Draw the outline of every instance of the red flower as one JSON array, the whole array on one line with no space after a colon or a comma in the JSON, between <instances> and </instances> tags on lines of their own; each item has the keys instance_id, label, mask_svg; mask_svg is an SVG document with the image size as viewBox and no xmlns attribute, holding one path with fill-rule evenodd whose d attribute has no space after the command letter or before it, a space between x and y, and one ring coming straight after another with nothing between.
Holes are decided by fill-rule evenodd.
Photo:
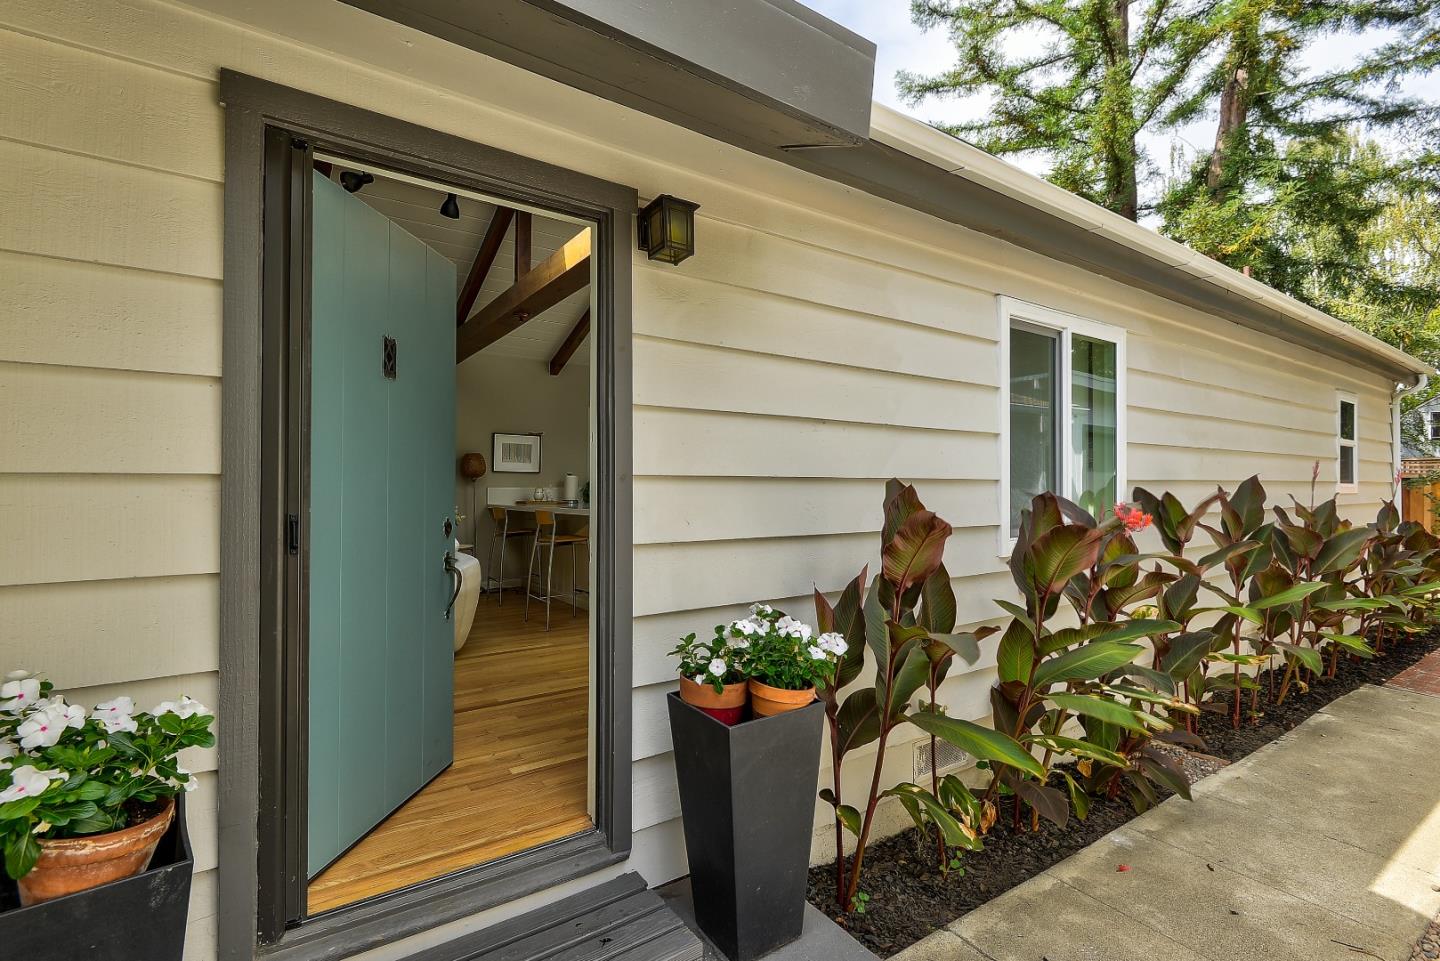
<instances>
[{"instance_id":1,"label":"red flower","mask_svg":"<svg viewBox=\"0 0 1440 961\"><path fill-rule=\"evenodd\" d=\"M1128 531L1133 532L1141 531L1153 523L1153 518L1150 514L1141 512L1138 508L1133 508L1123 503L1117 503L1114 508L1114 516L1120 520Z\"/></svg>"}]
</instances>

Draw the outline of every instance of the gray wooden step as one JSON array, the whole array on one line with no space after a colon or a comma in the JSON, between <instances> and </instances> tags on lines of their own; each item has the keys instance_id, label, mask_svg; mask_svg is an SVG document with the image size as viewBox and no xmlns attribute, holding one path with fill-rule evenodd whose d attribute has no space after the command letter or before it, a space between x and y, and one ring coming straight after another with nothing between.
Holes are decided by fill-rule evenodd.
<instances>
[{"instance_id":1,"label":"gray wooden step","mask_svg":"<svg viewBox=\"0 0 1440 961\"><path fill-rule=\"evenodd\" d=\"M411 961L700 961L703 952L702 943L657 893L648 889L640 875L630 873L543 907L414 955Z\"/></svg>"}]
</instances>

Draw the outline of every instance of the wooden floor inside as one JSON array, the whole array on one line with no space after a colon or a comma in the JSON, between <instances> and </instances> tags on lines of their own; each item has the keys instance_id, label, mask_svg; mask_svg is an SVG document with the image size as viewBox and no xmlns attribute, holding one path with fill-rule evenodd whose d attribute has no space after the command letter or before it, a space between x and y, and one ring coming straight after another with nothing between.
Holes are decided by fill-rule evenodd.
<instances>
[{"instance_id":1,"label":"wooden floor inside","mask_svg":"<svg viewBox=\"0 0 1440 961\"><path fill-rule=\"evenodd\" d=\"M443 875L583 831L592 825L587 808L588 621L584 608L572 619L569 604L553 606L551 631L544 631L544 607L523 622L524 593L507 591L503 607L492 593L481 596L471 634L455 661L455 762L308 885L308 913L312 915Z\"/></svg>"}]
</instances>

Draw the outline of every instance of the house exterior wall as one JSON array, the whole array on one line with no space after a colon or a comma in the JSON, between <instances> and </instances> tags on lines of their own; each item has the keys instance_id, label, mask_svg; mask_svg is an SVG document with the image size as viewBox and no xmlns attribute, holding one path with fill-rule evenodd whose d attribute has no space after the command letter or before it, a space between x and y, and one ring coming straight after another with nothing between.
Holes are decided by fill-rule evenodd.
<instances>
[{"instance_id":1,"label":"house exterior wall","mask_svg":"<svg viewBox=\"0 0 1440 961\"><path fill-rule=\"evenodd\" d=\"M146 704L184 692L212 704L217 694L223 108L217 104L217 71L224 66L635 187L644 198L666 191L700 203L697 255L677 269L634 258L634 868L658 883L685 871L664 696L674 677L665 653L681 633L705 631L762 598L809 616L811 584L835 590L877 555L884 479L901 475L956 529L948 554L963 623L987 619L1011 588L999 557L999 294L1123 327L1129 332L1129 483L1170 489L1188 501L1258 471L1272 494L1308 497L1312 462L1320 460L1322 497L1335 485L1336 388L1359 398L1359 493L1342 497L1345 513L1364 521L1391 491L1389 383L1333 360L698 136L351 9L319 0L257 0L235 10L147 1L10 0L0 17L0 329L0 666L42 670L78 700L129 692ZM190 759L202 776L190 810L197 857L188 959L214 956L216 836L215 754ZM944 688L951 714L983 719L994 651ZM891 752L896 780L910 777L908 749Z\"/></svg>"}]
</instances>

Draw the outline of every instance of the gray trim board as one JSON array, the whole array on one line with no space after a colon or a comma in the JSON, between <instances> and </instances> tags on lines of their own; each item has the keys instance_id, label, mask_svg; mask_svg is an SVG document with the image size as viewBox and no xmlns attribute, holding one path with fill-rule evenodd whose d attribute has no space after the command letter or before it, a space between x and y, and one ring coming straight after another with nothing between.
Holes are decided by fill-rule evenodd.
<instances>
[{"instance_id":1,"label":"gray trim board","mask_svg":"<svg viewBox=\"0 0 1440 961\"><path fill-rule=\"evenodd\" d=\"M794 0L685 0L488 0L478 3L457 3L452 0L343 0L351 5L580 89L725 141L739 138L766 147L855 145L868 138L876 46Z\"/></svg>"},{"instance_id":2,"label":"gray trim board","mask_svg":"<svg viewBox=\"0 0 1440 961\"><path fill-rule=\"evenodd\" d=\"M219 98L226 111L226 151L222 421L220 665L219 952L224 961L248 961L260 954L288 959L340 958L590 873L627 857L631 842L631 259L635 190L223 69ZM596 663L595 830L293 925L299 876L291 790L299 766L286 734L296 729L294 652L284 643L286 571L283 561L285 390L287 375L286 330L305 309L291 276L303 262L291 242L304 212L295 208L293 139L343 155L591 221L594 232L597 465L594 492Z\"/></svg>"}]
</instances>

